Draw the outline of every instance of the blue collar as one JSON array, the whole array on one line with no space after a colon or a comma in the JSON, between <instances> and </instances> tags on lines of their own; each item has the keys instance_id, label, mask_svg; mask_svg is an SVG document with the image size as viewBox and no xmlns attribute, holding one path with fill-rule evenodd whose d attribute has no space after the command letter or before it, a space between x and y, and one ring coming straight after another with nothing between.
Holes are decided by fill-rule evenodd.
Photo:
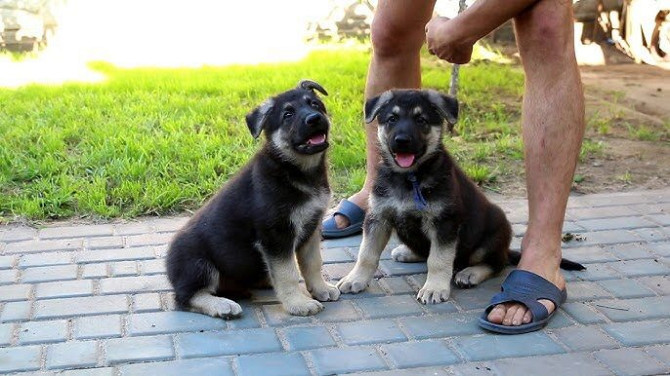
<instances>
[{"instance_id":1,"label":"blue collar","mask_svg":"<svg viewBox=\"0 0 670 376\"><path fill-rule=\"evenodd\" d=\"M413 189L413 198L415 203L416 209L421 211L426 209L428 204L420 189L420 184L415 174L413 173L408 173L408 180L412 183Z\"/></svg>"}]
</instances>

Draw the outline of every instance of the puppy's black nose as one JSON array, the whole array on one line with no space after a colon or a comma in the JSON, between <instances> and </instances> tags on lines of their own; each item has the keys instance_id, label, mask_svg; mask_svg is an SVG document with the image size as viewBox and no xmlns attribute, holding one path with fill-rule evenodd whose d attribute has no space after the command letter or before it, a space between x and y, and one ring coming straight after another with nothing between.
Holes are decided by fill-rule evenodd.
<instances>
[{"instance_id":1,"label":"puppy's black nose","mask_svg":"<svg viewBox=\"0 0 670 376\"><path fill-rule=\"evenodd\" d=\"M310 125L315 125L319 123L322 119L322 115L319 113L311 113L313 114L309 114L305 119L305 124Z\"/></svg>"},{"instance_id":2,"label":"puppy's black nose","mask_svg":"<svg viewBox=\"0 0 670 376\"><path fill-rule=\"evenodd\" d=\"M394 141L397 146L409 146L412 140L410 135L400 134L394 137Z\"/></svg>"}]
</instances>

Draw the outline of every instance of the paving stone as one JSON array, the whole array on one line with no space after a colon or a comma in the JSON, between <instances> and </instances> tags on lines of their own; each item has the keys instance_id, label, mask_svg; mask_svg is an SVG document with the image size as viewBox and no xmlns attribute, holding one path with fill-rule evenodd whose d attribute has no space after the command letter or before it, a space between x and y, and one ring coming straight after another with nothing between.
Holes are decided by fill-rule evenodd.
<instances>
[{"instance_id":1,"label":"paving stone","mask_svg":"<svg viewBox=\"0 0 670 376\"><path fill-rule=\"evenodd\" d=\"M397 316L414 315L423 313L423 312L420 306L413 297L407 296L388 296L382 297L360 299L356 299L356 305L362 310L364 317L369 318L394 317Z\"/></svg>"},{"instance_id":2,"label":"paving stone","mask_svg":"<svg viewBox=\"0 0 670 376\"><path fill-rule=\"evenodd\" d=\"M119 236L108 236L106 237L101 237L89 238L85 240L84 247L88 250L97 250L104 249L121 248L124 246L124 242L123 237Z\"/></svg>"},{"instance_id":3,"label":"paving stone","mask_svg":"<svg viewBox=\"0 0 670 376\"><path fill-rule=\"evenodd\" d=\"M67 280L72 280L77 278L77 264L71 264L69 265L59 265L40 267L35 267L27 268L23 271L21 280L25 283L45 282Z\"/></svg>"},{"instance_id":4,"label":"paving stone","mask_svg":"<svg viewBox=\"0 0 670 376\"><path fill-rule=\"evenodd\" d=\"M619 259L610 252L600 246L594 246L590 247L568 248L563 250L563 257L583 264L600 263L618 261Z\"/></svg>"},{"instance_id":5,"label":"paving stone","mask_svg":"<svg viewBox=\"0 0 670 376\"><path fill-rule=\"evenodd\" d=\"M89 237L112 235L113 231L113 226L109 224L102 224L98 225L84 225L86 226L78 225L69 226L47 227L39 230L38 235L40 239L57 239L66 238Z\"/></svg>"},{"instance_id":6,"label":"paving stone","mask_svg":"<svg viewBox=\"0 0 670 376\"><path fill-rule=\"evenodd\" d=\"M112 365L126 362L141 361L167 360L174 358L174 350L171 336L157 336L155 337L140 337L118 338L107 340L105 344L106 350L106 363Z\"/></svg>"},{"instance_id":7,"label":"paving stone","mask_svg":"<svg viewBox=\"0 0 670 376\"><path fill-rule=\"evenodd\" d=\"M6 285L0 286L0 302L7 302L25 300L29 300L32 289L32 286L28 284L15 284L13 285Z\"/></svg>"},{"instance_id":8,"label":"paving stone","mask_svg":"<svg viewBox=\"0 0 670 376\"><path fill-rule=\"evenodd\" d=\"M174 235L173 233L154 233L150 234L130 235L126 237L126 247L137 247L155 245L160 245L167 244L170 242Z\"/></svg>"},{"instance_id":9,"label":"paving stone","mask_svg":"<svg viewBox=\"0 0 670 376\"><path fill-rule=\"evenodd\" d=\"M41 346L23 346L19 347L0 348L0 372L15 372L36 370L40 369L41 351Z\"/></svg>"},{"instance_id":10,"label":"paving stone","mask_svg":"<svg viewBox=\"0 0 670 376\"><path fill-rule=\"evenodd\" d=\"M579 301L599 299L605 298L609 298L613 297L612 294L603 289L602 287L594 282L586 281L581 281L579 282L571 282L567 284L568 294L568 301Z\"/></svg>"},{"instance_id":11,"label":"paving stone","mask_svg":"<svg viewBox=\"0 0 670 376\"><path fill-rule=\"evenodd\" d=\"M643 259L639 260L629 260L611 264L611 267L627 277L636 277L658 275L666 275L670 274L670 268L664 265L657 260L651 259Z\"/></svg>"},{"instance_id":12,"label":"paving stone","mask_svg":"<svg viewBox=\"0 0 670 376\"><path fill-rule=\"evenodd\" d=\"M403 343L391 344L382 346L382 350L396 367L401 368L420 367L440 365L447 365L456 363L460 361L459 357L443 343L438 341L422 341L424 342Z\"/></svg>"},{"instance_id":13,"label":"paving stone","mask_svg":"<svg viewBox=\"0 0 670 376\"><path fill-rule=\"evenodd\" d=\"M619 343L608 336L596 327L592 326L586 327L580 327L575 326L554 330L553 333L558 339L560 341L569 347L572 351L590 351L594 350L619 347Z\"/></svg>"},{"instance_id":14,"label":"paving stone","mask_svg":"<svg viewBox=\"0 0 670 376\"><path fill-rule=\"evenodd\" d=\"M35 288L35 296L37 299L58 298L62 298L84 296L92 295L93 291L93 283L89 280L74 280L72 281L63 281L40 283Z\"/></svg>"},{"instance_id":15,"label":"paving stone","mask_svg":"<svg viewBox=\"0 0 670 376\"><path fill-rule=\"evenodd\" d=\"M662 214L653 214L646 216L646 218L655 223L664 226L670 226L670 214L664 213Z\"/></svg>"},{"instance_id":16,"label":"paving stone","mask_svg":"<svg viewBox=\"0 0 670 376\"><path fill-rule=\"evenodd\" d=\"M16 256L0 256L0 270L9 269L13 268L16 263L16 261L18 257Z\"/></svg>"},{"instance_id":17,"label":"paving stone","mask_svg":"<svg viewBox=\"0 0 670 376\"><path fill-rule=\"evenodd\" d=\"M88 341L84 342L74 341L48 346L46 354L46 369L52 369L61 368L92 367L97 364L97 357L98 347L96 341Z\"/></svg>"},{"instance_id":18,"label":"paving stone","mask_svg":"<svg viewBox=\"0 0 670 376\"><path fill-rule=\"evenodd\" d=\"M177 336L177 344L178 352L182 358L205 357L223 355L229 355L253 353L260 353L281 351L282 347L273 329L266 328L262 329L253 329L224 332L185 333Z\"/></svg>"},{"instance_id":19,"label":"paving stone","mask_svg":"<svg viewBox=\"0 0 670 376\"><path fill-rule=\"evenodd\" d=\"M669 367L670 367L670 343L665 345L644 348L644 352L645 351L659 361Z\"/></svg>"},{"instance_id":20,"label":"paving stone","mask_svg":"<svg viewBox=\"0 0 670 376\"><path fill-rule=\"evenodd\" d=\"M666 367L639 349L633 348L628 348L624 349L613 349L601 350L594 353L595 357L611 369L618 375L650 375L668 372Z\"/></svg>"},{"instance_id":21,"label":"paving stone","mask_svg":"<svg viewBox=\"0 0 670 376\"><path fill-rule=\"evenodd\" d=\"M75 322L73 332L74 337L78 339L93 339L102 338L121 337L122 333L121 326L121 315L103 315L101 316L86 316L75 319Z\"/></svg>"},{"instance_id":22,"label":"paving stone","mask_svg":"<svg viewBox=\"0 0 670 376\"><path fill-rule=\"evenodd\" d=\"M7 226L4 231L0 231L0 241L5 242L14 242L21 241L30 240L34 239L37 235L37 230L35 229L24 226Z\"/></svg>"},{"instance_id":23,"label":"paving stone","mask_svg":"<svg viewBox=\"0 0 670 376\"><path fill-rule=\"evenodd\" d=\"M670 277L666 276L657 276L653 277L645 277L636 279L653 290L662 295L670 295Z\"/></svg>"},{"instance_id":24,"label":"paving stone","mask_svg":"<svg viewBox=\"0 0 670 376\"><path fill-rule=\"evenodd\" d=\"M621 300L602 300L592 303L597 309L613 321L647 320L667 317L667 309L670 305L670 296L662 297L650 297Z\"/></svg>"},{"instance_id":25,"label":"paving stone","mask_svg":"<svg viewBox=\"0 0 670 376\"><path fill-rule=\"evenodd\" d=\"M572 303L566 303L560 308L565 311L578 322L582 324L593 324L606 322L605 317L601 314L594 308L582 302L576 302Z\"/></svg>"},{"instance_id":26,"label":"paving stone","mask_svg":"<svg viewBox=\"0 0 670 376\"><path fill-rule=\"evenodd\" d=\"M348 263L342 263L324 264L322 268L323 273L332 281L341 279L349 273L354 267L355 263L352 262ZM379 278L384 275L378 270L376 270L374 276L374 277Z\"/></svg>"},{"instance_id":27,"label":"paving stone","mask_svg":"<svg viewBox=\"0 0 670 376\"><path fill-rule=\"evenodd\" d=\"M410 336L417 339L436 338L471 335L485 333L478 325L479 314L471 313L466 314L460 313L456 314L450 314L430 316L423 316L404 318L400 318L400 324L403 326Z\"/></svg>"},{"instance_id":28,"label":"paving stone","mask_svg":"<svg viewBox=\"0 0 670 376\"><path fill-rule=\"evenodd\" d=\"M493 376L499 374L493 370L493 365L488 362L468 362L460 364L456 365L453 365L447 368L448 376Z\"/></svg>"},{"instance_id":29,"label":"paving stone","mask_svg":"<svg viewBox=\"0 0 670 376\"><path fill-rule=\"evenodd\" d=\"M599 245L607 245L614 244L638 242L642 240L638 233L632 230L608 230L604 231L600 231L588 232L581 234L581 241L574 241L563 243L563 247L575 247Z\"/></svg>"},{"instance_id":30,"label":"paving stone","mask_svg":"<svg viewBox=\"0 0 670 376\"><path fill-rule=\"evenodd\" d=\"M10 285L16 283L16 282L18 278L18 270L0 270L0 285Z\"/></svg>"},{"instance_id":31,"label":"paving stone","mask_svg":"<svg viewBox=\"0 0 670 376\"><path fill-rule=\"evenodd\" d=\"M613 373L593 359L588 354L580 353L563 354L546 356L537 356L522 358L511 358L498 360L493 363L493 367L498 375L505 376L528 375L561 375L568 374L571 376L609 376ZM569 369L566 369L566 365L569 365Z\"/></svg>"},{"instance_id":32,"label":"paving stone","mask_svg":"<svg viewBox=\"0 0 670 376\"><path fill-rule=\"evenodd\" d=\"M128 277L108 278L100 280L100 294L136 293L162 291L169 291L173 289L169 282L166 275L154 275L150 276Z\"/></svg>"},{"instance_id":33,"label":"paving stone","mask_svg":"<svg viewBox=\"0 0 670 376\"><path fill-rule=\"evenodd\" d=\"M57 342L61 342L67 339L67 320L59 320L57 321L52 321L26 322L21 324L18 333L18 343L22 345L31 344Z\"/></svg>"},{"instance_id":34,"label":"paving stone","mask_svg":"<svg viewBox=\"0 0 670 376\"><path fill-rule=\"evenodd\" d=\"M107 250L84 251L76 254L75 258L75 262L80 263L95 263L99 262L122 261L142 260L153 259L156 257L154 248L150 247L140 247L136 248L131 248Z\"/></svg>"},{"instance_id":35,"label":"paving stone","mask_svg":"<svg viewBox=\"0 0 670 376\"><path fill-rule=\"evenodd\" d=\"M137 262L133 261L121 261L119 262L114 262L109 264L111 272L111 276L114 277L135 276L138 275L138 267Z\"/></svg>"},{"instance_id":36,"label":"paving stone","mask_svg":"<svg viewBox=\"0 0 670 376\"><path fill-rule=\"evenodd\" d=\"M229 329L241 329L258 328L262 326L257 315L261 315L254 306L245 302L241 302L240 304L243 310L242 316L233 320L228 320L227 323Z\"/></svg>"},{"instance_id":37,"label":"paving stone","mask_svg":"<svg viewBox=\"0 0 670 376\"><path fill-rule=\"evenodd\" d=\"M303 327L293 327L284 329L284 335L287 341L289 351L299 351L317 348L335 346L336 344L332 337L326 328L322 326L305 326Z\"/></svg>"},{"instance_id":38,"label":"paving stone","mask_svg":"<svg viewBox=\"0 0 670 376\"><path fill-rule=\"evenodd\" d=\"M259 375L268 376L310 376L311 374L302 356L298 353L269 353L271 354L253 355L248 355L237 357L237 370L239 376L255 376Z\"/></svg>"},{"instance_id":39,"label":"paving stone","mask_svg":"<svg viewBox=\"0 0 670 376\"><path fill-rule=\"evenodd\" d=\"M586 270L578 271L572 271L564 272L564 276L566 277L566 280L572 275L578 280L596 281L610 279L614 279L621 278L621 274L613 269L611 266L616 263L597 263L595 264L589 264Z\"/></svg>"},{"instance_id":40,"label":"paving stone","mask_svg":"<svg viewBox=\"0 0 670 376\"><path fill-rule=\"evenodd\" d=\"M575 322L561 309L559 309L550 321L545 328L550 329L555 329L567 327L575 325Z\"/></svg>"},{"instance_id":41,"label":"paving stone","mask_svg":"<svg viewBox=\"0 0 670 376\"><path fill-rule=\"evenodd\" d=\"M629 216L631 213L630 209L624 206L611 206L609 207L585 208L572 208L568 209L568 213L570 217L579 220L597 219L602 218L618 217L622 217Z\"/></svg>"},{"instance_id":42,"label":"paving stone","mask_svg":"<svg viewBox=\"0 0 670 376\"><path fill-rule=\"evenodd\" d=\"M65 265L72 263L74 252L50 252L46 253L28 254L21 256L18 264L19 268L24 268L40 266Z\"/></svg>"},{"instance_id":43,"label":"paving stone","mask_svg":"<svg viewBox=\"0 0 670 376\"><path fill-rule=\"evenodd\" d=\"M159 311L162 309L160 295L159 293L148 293L144 294L134 294L132 297L132 308L134 313L148 312Z\"/></svg>"},{"instance_id":44,"label":"paving stone","mask_svg":"<svg viewBox=\"0 0 670 376\"><path fill-rule=\"evenodd\" d=\"M0 324L0 346L6 346L10 345L12 339L14 328L14 324Z\"/></svg>"},{"instance_id":45,"label":"paving stone","mask_svg":"<svg viewBox=\"0 0 670 376\"><path fill-rule=\"evenodd\" d=\"M632 279L620 279L618 280L607 280L598 282L601 286L614 295L615 298L624 299L644 297L655 295L653 291Z\"/></svg>"},{"instance_id":46,"label":"paving stone","mask_svg":"<svg viewBox=\"0 0 670 376\"><path fill-rule=\"evenodd\" d=\"M32 302L28 301L18 301L16 302L10 302L5 304L0 317L0 322L8 322L21 321L28 320L30 317Z\"/></svg>"},{"instance_id":47,"label":"paving stone","mask_svg":"<svg viewBox=\"0 0 670 376\"><path fill-rule=\"evenodd\" d=\"M322 241L322 246L326 248L349 247L353 247L357 250L360 245L362 238L361 234L354 236L336 239L330 239Z\"/></svg>"},{"instance_id":48,"label":"paving stone","mask_svg":"<svg viewBox=\"0 0 670 376\"><path fill-rule=\"evenodd\" d=\"M381 260L379 267L382 273L386 276L397 276L408 275L427 272L427 267L425 262L411 263L406 263L398 262L391 260Z\"/></svg>"},{"instance_id":49,"label":"paving stone","mask_svg":"<svg viewBox=\"0 0 670 376\"><path fill-rule=\"evenodd\" d=\"M360 320L361 316L356 310L351 302L341 300L336 302L323 302L324 310L314 317L320 322L339 322Z\"/></svg>"},{"instance_id":50,"label":"paving stone","mask_svg":"<svg viewBox=\"0 0 670 376\"><path fill-rule=\"evenodd\" d=\"M388 291L392 294L410 294L418 292L406 281L404 277L388 277L380 279L379 283L382 288Z\"/></svg>"},{"instance_id":51,"label":"paving stone","mask_svg":"<svg viewBox=\"0 0 670 376\"><path fill-rule=\"evenodd\" d=\"M228 360L223 358L204 358L202 359L196 359L182 360L163 362L156 362L133 364L125 364L118 367L122 376L141 376L150 375L173 376L196 375L229 376L235 376Z\"/></svg>"},{"instance_id":52,"label":"paving stone","mask_svg":"<svg viewBox=\"0 0 670 376\"><path fill-rule=\"evenodd\" d=\"M165 259L152 259L150 260L141 261L140 264L141 273L144 275L159 274L165 274L166 272Z\"/></svg>"},{"instance_id":53,"label":"paving stone","mask_svg":"<svg viewBox=\"0 0 670 376\"><path fill-rule=\"evenodd\" d=\"M35 319L43 319L87 315L118 313L124 313L128 311L128 301L125 295L114 295L110 296L99 296L81 297L57 299L42 300L35 302Z\"/></svg>"},{"instance_id":54,"label":"paving stone","mask_svg":"<svg viewBox=\"0 0 670 376\"><path fill-rule=\"evenodd\" d=\"M263 305L262 309L268 324L272 326L279 326L297 324L302 324L307 323L311 321L309 317L303 316L297 316L291 315L285 310L281 304L273 304L269 305Z\"/></svg>"},{"instance_id":55,"label":"paving stone","mask_svg":"<svg viewBox=\"0 0 670 376\"><path fill-rule=\"evenodd\" d=\"M108 275L107 265L103 263L97 263L95 264L87 264L82 266L83 270L82 274L82 278L88 279L92 279L103 278L107 277Z\"/></svg>"},{"instance_id":56,"label":"paving stone","mask_svg":"<svg viewBox=\"0 0 670 376\"><path fill-rule=\"evenodd\" d=\"M383 360L373 347L347 347L349 348L326 349L321 349L310 352L317 375L329 375L345 373L350 373L362 371L370 371L386 369L386 366Z\"/></svg>"},{"instance_id":57,"label":"paving stone","mask_svg":"<svg viewBox=\"0 0 670 376\"><path fill-rule=\"evenodd\" d=\"M4 251L9 254L20 253L37 253L53 251L70 251L80 249L82 248L82 239L64 239L60 240L31 240L12 243L8 243Z\"/></svg>"},{"instance_id":58,"label":"paving stone","mask_svg":"<svg viewBox=\"0 0 670 376\"><path fill-rule=\"evenodd\" d=\"M458 350L462 353L466 360L471 361L490 360L499 358L519 356L531 356L555 354L565 352L561 346L556 343L544 333L540 332L531 332L533 333L520 334L512 336L490 335L456 338L453 343Z\"/></svg>"},{"instance_id":59,"label":"paving stone","mask_svg":"<svg viewBox=\"0 0 670 376\"><path fill-rule=\"evenodd\" d=\"M618 259L614 261L641 259L652 258L654 257L650 249L646 245L646 243L628 243L626 244L616 244L612 245L604 246L605 249L614 255Z\"/></svg>"},{"instance_id":60,"label":"paving stone","mask_svg":"<svg viewBox=\"0 0 670 376\"><path fill-rule=\"evenodd\" d=\"M148 222L128 222L130 223L116 224L114 226L114 235L133 235L147 233L154 231L152 227Z\"/></svg>"},{"instance_id":61,"label":"paving stone","mask_svg":"<svg viewBox=\"0 0 670 376\"><path fill-rule=\"evenodd\" d=\"M338 325L337 330L342 341L348 345L358 345L380 343L387 343L407 340L407 338L393 320L386 320L368 320L349 323L345 323Z\"/></svg>"},{"instance_id":62,"label":"paving stone","mask_svg":"<svg viewBox=\"0 0 670 376\"><path fill-rule=\"evenodd\" d=\"M647 229L640 229L632 230L637 236L649 242L665 241L670 239L670 235L668 231L660 228L651 228Z\"/></svg>"},{"instance_id":63,"label":"paving stone","mask_svg":"<svg viewBox=\"0 0 670 376\"><path fill-rule=\"evenodd\" d=\"M354 262L355 260L353 256L346 251L346 248L342 247L337 248L325 248L321 250L323 262L327 264L331 263Z\"/></svg>"},{"instance_id":64,"label":"paving stone","mask_svg":"<svg viewBox=\"0 0 670 376\"><path fill-rule=\"evenodd\" d=\"M451 293L450 301L452 300L464 310L482 310L487 306L493 296L500 292L501 288L501 283L504 278L495 278L497 279L488 280L476 287L477 288L467 289L452 288ZM506 277L507 272L503 273Z\"/></svg>"},{"instance_id":65,"label":"paving stone","mask_svg":"<svg viewBox=\"0 0 670 376\"><path fill-rule=\"evenodd\" d=\"M670 321L641 321L639 322L626 322L607 324L602 326L605 331L625 346L637 346L670 343L670 332L668 328L670 325Z\"/></svg>"},{"instance_id":66,"label":"paving stone","mask_svg":"<svg viewBox=\"0 0 670 376\"><path fill-rule=\"evenodd\" d=\"M226 328L226 324L224 320L193 312L170 311L168 312L138 313L130 315L128 319L128 335L133 336L138 336L156 334L162 334L180 332L190 332L202 330L213 330Z\"/></svg>"},{"instance_id":67,"label":"paving stone","mask_svg":"<svg viewBox=\"0 0 670 376\"><path fill-rule=\"evenodd\" d=\"M174 232L180 229L187 223L191 216L181 216L183 217L160 218L151 219L150 223L155 232Z\"/></svg>"},{"instance_id":68,"label":"paving stone","mask_svg":"<svg viewBox=\"0 0 670 376\"><path fill-rule=\"evenodd\" d=\"M651 251L660 256L669 257L670 257L670 242L655 242L657 243L652 243L648 245L651 250Z\"/></svg>"},{"instance_id":69,"label":"paving stone","mask_svg":"<svg viewBox=\"0 0 670 376\"><path fill-rule=\"evenodd\" d=\"M355 294L340 294L340 300L348 300L366 298L384 296L388 294L382 289L380 285L379 280L373 279L370 283L368 287L363 291Z\"/></svg>"},{"instance_id":70,"label":"paving stone","mask_svg":"<svg viewBox=\"0 0 670 376\"><path fill-rule=\"evenodd\" d=\"M602 219L581 220L575 223L589 231L611 230L618 229L633 229L657 226L654 223L638 216L628 216L626 217L621 217Z\"/></svg>"}]
</instances>

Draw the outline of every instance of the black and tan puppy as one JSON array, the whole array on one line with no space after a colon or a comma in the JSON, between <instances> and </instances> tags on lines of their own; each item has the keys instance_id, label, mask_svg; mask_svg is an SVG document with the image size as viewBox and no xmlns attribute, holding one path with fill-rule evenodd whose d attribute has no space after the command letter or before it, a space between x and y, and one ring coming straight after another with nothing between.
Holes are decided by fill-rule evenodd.
<instances>
[{"instance_id":1,"label":"black and tan puppy","mask_svg":"<svg viewBox=\"0 0 670 376\"><path fill-rule=\"evenodd\" d=\"M425 284L418 292L417 299L423 303L438 303L449 299L452 278L458 287L473 287L500 271L507 265L510 258L518 261L519 254L510 252L509 247L512 237L511 227L503 211L489 201L454 162L442 144L445 121L450 128L457 121L458 105L456 100L432 90L392 90L367 101L365 108L366 123L378 119L378 137L380 153L382 157L374 187L369 200L369 210L364 221L362 242L355 268L336 285L342 293L358 293L367 287L378 265L380 256L394 229L403 244L392 251L392 257L399 262L415 262L427 260L428 275Z\"/></svg>"},{"instance_id":2,"label":"black and tan puppy","mask_svg":"<svg viewBox=\"0 0 670 376\"><path fill-rule=\"evenodd\" d=\"M267 100L246 117L248 127L255 139L264 130L266 143L249 163L200 209L176 235L169 247L167 258L168 277L174 288L176 302L179 307L217 317L229 318L241 315L242 307L228 297L240 296L254 286L269 280L284 308L292 315L311 315L323 310L323 305L319 301L336 301L340 294L337 288L325 282L321 273L320 237L319 226L330 197L325 152L328 147L328 134L330 125L324 105L314 91L328 95L319 84L311 81L301 81L298 87ZM298 286L301 272L311 298Z\"/></svg>"}]
</instances>

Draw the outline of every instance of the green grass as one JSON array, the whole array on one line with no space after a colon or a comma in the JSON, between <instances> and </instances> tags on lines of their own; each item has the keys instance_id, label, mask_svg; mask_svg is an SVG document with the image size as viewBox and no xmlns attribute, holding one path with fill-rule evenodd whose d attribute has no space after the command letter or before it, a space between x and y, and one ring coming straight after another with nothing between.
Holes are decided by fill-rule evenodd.
<instances>
[{"instance_id":1,"label":"green grass","mask_svg":"<svg viewBox=\"0 0 670 376\"><path fill-rule=\"evenodd\" d=\"M359 190L365 176L365 146L362 116L363 90L370 52L352 48L314 52L301 62L250 66L208 67L197 69L120 69L105 63L96 63L91 67L107 76L106 82L91 84L68 84L57 86L32 85L16 89L0 89L0 216L0 221L19 219L38 220L75 217L102 218L173 214L196 209L245 163L258 147L247 130L243 116L269 96L293 87L302 77L319 81L332 94L324 99L333 122L330 153L331 185L338 198ZM458 136L447 140L448 148L476 181L495 187L496 176L501 173L514 173L505 167L506 159L520 160L523 154L519 132L519 113L523 83L523 75L514 67L492 63L478 63L461 68L461 117L457 128ZM423 86L443 90L448 90L450 66L424 55Z\"/></svg>"}]
</instances>

